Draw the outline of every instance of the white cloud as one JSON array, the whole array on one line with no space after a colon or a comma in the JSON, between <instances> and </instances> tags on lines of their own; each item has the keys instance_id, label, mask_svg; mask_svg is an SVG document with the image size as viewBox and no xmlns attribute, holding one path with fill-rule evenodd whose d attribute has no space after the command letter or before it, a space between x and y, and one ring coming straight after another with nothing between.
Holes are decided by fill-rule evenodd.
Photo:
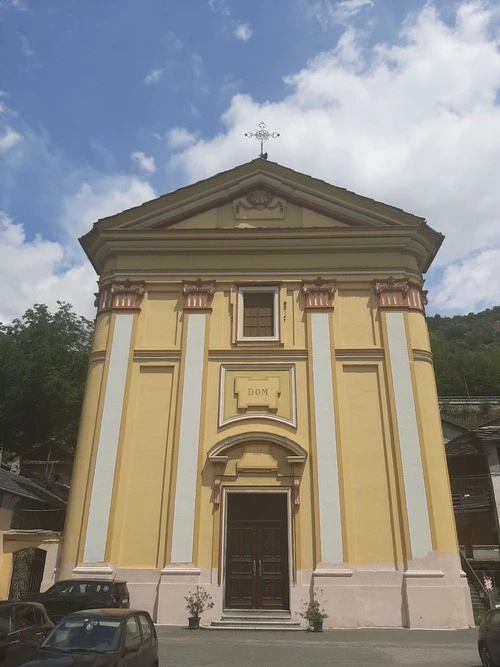
<instances>
[{"instance_id":1,"label":"white cloud","mask_svg":"<svg viewBox=\"0 0 500 667\"><path fill-rule=\"evenodd\" d=\"M163 71L163 69L154 69L144 78L144 82L147 86L148 85L152 83L157 83L160 79L162 75Z\"/></svg>"},{"instance_id":2,"label":"white cloud","mask_svg":"<svg viewBox=\"0 0 500 667\"><path fill-rule=\"evenodd\" d=\"M237 39L245 42L251 39L253 35L253 30L250 24L237 20L233 18L231 9L227 0L208 0L208 4L211 11L220 17L223 31L229 31Z\"/></svg>"},{"instance_id":3,"label":"white cloud","mask_svg":"<svg viewBox=\"0 0 500 667\"><path fill-rule=\"evenodd\" d=\"M20 34L22 52L25 57L29 58L35 55L35 52L26 36L22 34Z\"/></svg>"},{"instance_id":4,"label":"white cloud","mask_svg":"<svg viewBox=\"0 0 500 667\"><path fill-rule=\"evenodd\" d=\"M77 237L89 231L93 223L99 219L132 207L154 198L156 194L149 184L134 177L118 176L96 177L93 183L82 183L75 193L63 198L60 222L68 235L64 244L37 235L32 239L27 239L23 225L13 221L4 211L0 211L0 283L3 287L2 298L0 302L0 322L9 321L19 316L36 302L45 303L51 308L55 308L58 300L71 302L78 313L90 317L94 316L93 298L97 277L90 263L75 242Z\"/></svg>"},{"instance_id":5,"label":"white cloud","mask_svg":"<svg viewBox=\"0 0 500 667\"><path fill-rule=\"evenodd\" d=\"M60 219L61 224L73 239L91 230L91 225L99 219L116 214L145 202L153 199L157 196L150 184L137 178L123 175L97 177L91 182L83 182L75 193L64 197Z\"/></svg>"},{"instance_id":6,"label":"white cloud","mask_svg":"<svg viewBox=\"0 0 500 667\"><path fill-rule=\"evenodd\" d=\"M194 104L190 103L189 106L190 113L194 116L194 117L199 118L201 114L200 110Z\"/></svg>"},{"instance_id":7,"label":"white cloud","mask_svg":"<svg viewBox=\"0 0 500 667\"><path fill-rule=\"evenodd\" d=\"M136 151L131 154L132 161L136 163L139 168L144 171L150 173L154 173L157 169L155 162L154 156L146 156L144 152L140 151Z\"/></svg>"},{"instance_id":8,"label":"white cloud","mask_svg":"<svg viewBox=\"0 0 500 667\"><path fill-rule=\"evenodd\" d=\"M19 133L15 131L11 128L7 127L3 136L0 136L0 154L7 151L13 147L21 141L22 137Z\"/></svg>"},{"instance_id":9,"label":"white cloud","mask_svg":"<svg viewBox=\"0 0 500 667\"><path fill-rule=\"evenodd\" d=\"M27 8L23 0L0 0L0 10L3 6L3 8L11 8L16 9L19 11L27 11Z\"/></svg>"},{"instance_id":10,"label":"white cloud","mask_svg":"<svg viewBox=\"0 0 500 667\"><path fill-rule=\"evenodd\" d=\"M198 133L193 133L183 127L174 127L169 130L167 134L167 141L169 148L174 149L183 149L195 143L198 137Z\"/></svg>"},{"instance_id":11,"label":"white cloud","mask_svg":"<svg viewBox=\"0 0 500 667\"><path fill-rule=\"evenodd\" d=\"M56 308L58 300L67 301L73 304L76 312L90 317L94 316L93 294L97 277L89 263L79 258L80 262L72 266L67 263L63 246L56 242L45 239L38 235L31 240L27 240L22 225L14 222L5 212L0 211L0 282L3 287L0 305L0 322L7 322L19 316L35 303L45 303L52 309Z\"/></svg>"},{"instance_id":12,"label":"white cloud","mask_svg":"<svg viewBox=\"0 0 500 667\"><path fill-rule=\"evenodd\" d=\"M455 310L461 312L466 312L483 309L489 306L499 304L500 284L500 248L495 248L482 251L464 260L453 263L446 267L442 280L438 288L431 290L432 304L435 309Z\"/></svg>"},{"instance_id":13,"label":"white cloud","mask_svg":"<svg viewBox=\"0 0 500 667\"><path fill-rule=\"evenodd\" d=\"M426 6L417 14L408 16L393 44L380 43L367 50L363 35L351 27L344 32L336 47L315 57L303 69L285 78L289 94L278 102L260 104L247 95L235 95L222 117L224 131L211 138L188 143L172 158L170 167L181 171L188 182L204 178L257 156L243 134L263 119L270 130L280 131L281 137L265 145L271 160L426 217L430 225L448 236L434 263L438 266L465 260L471 253L499 247L500 190L497 177L500 172L500 46L497 29L497 8L485 2L467 1L458 5L453 25L445 22L434 7ZM472 310L480 300L479 293L466 307ZM494 254L484 254L483 262L493 262Z\"/></svg>"},{"instance_id":14,"label":"white cloud","mask_svg":"<svg viewBox=\"0 0 500 667\"><path fill-rule=\"evenodd\" d=\"M231 11L227 0L208 0L208 4L211 11L226 17L231 17Z\"/></svg>"},{"instance_id":15,"label":"white cloud","mask_svg":"<svg viewBox=\"0 0 500 667\"><path fill-rule=\"evenodd\" d=\"M245 23L237 23L234 32L236 39L243 41L248 41L252 38L253 34L253 30L250 25L251 24Z\"/></svg>"},{"instance_id":16,"label":"white cloud","mask_svg":"<svg viewBox=\"0 0 500 667\"><path fill-rule=\"evenodd\" d=\"M346 24L358 14L362 9L375 6L373 0L313 0L302 0L301 4L308 18L318 21L322 28L325 29L333 25L339 25Z\"/></svg>"}]
</instances>

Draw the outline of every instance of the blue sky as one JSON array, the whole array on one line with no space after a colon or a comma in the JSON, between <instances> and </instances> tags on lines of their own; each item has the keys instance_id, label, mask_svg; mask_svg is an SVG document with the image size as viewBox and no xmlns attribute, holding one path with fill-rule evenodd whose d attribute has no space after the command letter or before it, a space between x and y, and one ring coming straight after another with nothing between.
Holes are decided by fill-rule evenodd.
<instances>
[{"instance_id":1,"label":"blue sky","mask_svg":"<svg viewBox=\"0 0 500 667\"><path fill-rule=\"evenodd\" d=\"M415 0L267 0L258 4L236 0L0 0L0 279L4 288L0 320L9 320L37 301L53 305L58 298L72 301L79 312L92 316L92 295L95 277L75 241L95 220L255 157L258 145L243 136L262 120L282 135L268 149L272 160L424 216L448 237L428 278L431 295L430 311L451 314L478 310L500 303L500 237L498 219L500 207L500 53L498 37L500 3L483 1L425 3Z\"/></svg>"}]
</instances>

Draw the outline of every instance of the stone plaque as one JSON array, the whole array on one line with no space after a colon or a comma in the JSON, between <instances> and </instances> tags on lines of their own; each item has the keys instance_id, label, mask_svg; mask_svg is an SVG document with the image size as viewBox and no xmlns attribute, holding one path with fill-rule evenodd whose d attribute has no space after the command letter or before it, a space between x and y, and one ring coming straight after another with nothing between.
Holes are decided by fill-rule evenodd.
<instances>
[{"instance_id":1,"label":"stone plaque","mask_svg":"<svg viewBox=\"0 0 500 667\"><path fill-rule=\"evenodd\" d=\"M295 368L293 364L240 365L222 364L221 369L220 403L219 426L235 421L245 419L266 418L280 421L296 426L295 393Z\"/></svg>"},{"instance_id":2,"label":"stone plaque","mask_svg":"<svg viewBox=\"0 0 500 667\"><path fill-rule=\"evenodd\" d=\"M237 377L235 380L235 392L237 396L237 406L239 410L246 410L251 406L258 406L267 407L275 412L278 407L278 399L280 392L280 377L267 377L255 379L247 377Z\"/></svg>"}]
</instances>

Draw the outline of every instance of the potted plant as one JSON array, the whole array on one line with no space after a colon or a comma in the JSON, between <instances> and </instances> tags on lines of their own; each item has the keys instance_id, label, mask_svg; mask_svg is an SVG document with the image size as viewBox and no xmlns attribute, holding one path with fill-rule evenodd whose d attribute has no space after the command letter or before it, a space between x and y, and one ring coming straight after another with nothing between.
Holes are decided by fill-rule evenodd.
<instances>
[{"instance_id":1,"label":"potted plant","mask_svg":"<svg viewBox=\"0 0 500 667\"><path fill-rule=\"evenodd\" d=\"M305 602L302 612L300 612L300 616L307 620L307 621L314 632L322 632L323 628L323 622L328 616L328 615L317 598L314 592L313 592L311 600L309 602Z\"/></svg>"},{"instance_id":2,"label":"potted plant","mask_svg":"<svg viewBox=\"0 0 500 667\"><path fill-rule=\"evenodd\" d=\"M187 603L186 608L189 612L189 616L188 620L189 624L189 629L198 629L199 627L201 614L207 609L213 608L214 604L211 596L202 586L197 586L195 592L189 592L189 595L185 597Z\"/></svg>"}]
</instances>

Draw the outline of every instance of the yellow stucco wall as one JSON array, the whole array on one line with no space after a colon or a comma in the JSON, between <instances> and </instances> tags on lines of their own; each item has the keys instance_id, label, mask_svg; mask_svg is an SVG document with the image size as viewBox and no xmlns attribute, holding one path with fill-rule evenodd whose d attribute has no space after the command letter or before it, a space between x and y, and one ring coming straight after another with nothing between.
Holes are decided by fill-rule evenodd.
<instances>
[{"instance_id":1,"label":"yellow stucco wall","mask_svg":"<svg viewBox=\"0 0 500 667\"><path fill-rule=\"evenodd\" d=\"M371 251L339 250L309 253L287 245L286 229L339 227L345 224L289 203L284 220L272 223L276 229L285 228L281 253L263 251L236 256L224 248L188 253L166 252L148 253L147 260L138 251L115 255L107 261L103 274L109 279L117 272L145 281L145 296L135 317L106 553L106 560L121 568L162 568L170 562L170 553L187 315L182 309L182 279L214 279L216 289L207 323L195 529L194 564L207 570L220 566L221 509L213 505L215 466L206 461L209 450L222 440L250 432L260 434L262 444L268 435L288 438L309 453L301 474L300 509L292 514L296 569L312 570L316 565L319 535L315 522L318 504L309 366L310 338L300 281L320 275L336 281L335 308L329 314L333 342L332 361L337 418L337 431L344 547L349 564L394 566L409 553L398 443L395 434L394 398L388 382L384 330L373 282L389 266L414 279L418 272L416 257L397 246ZM96 449L115 314L103 313L98 317L84 405L66 528L61 573L66 576L82 558ZM219 425L221 364L238 364L257 371L262 364L294 364L296 426L258 417ZM442 554L457 551L431 359L411 360L413 386L418 406L419 428L433 540ZM255 284L256 279L279 287L280 341L266 344L236 343L238 284ZM225 486L292 487L293 475L271 447L268 454L277 461L277 471L241 475L232 461L219 473ZM233 207L228 204L178 222L175 230L209 230L253 226L234 219ZM428 354L429 341L424 317L420 312L404 313L410 349ZM233 451L235 459L256 448L249 442Z\"/></svg>"}]
</instances>

